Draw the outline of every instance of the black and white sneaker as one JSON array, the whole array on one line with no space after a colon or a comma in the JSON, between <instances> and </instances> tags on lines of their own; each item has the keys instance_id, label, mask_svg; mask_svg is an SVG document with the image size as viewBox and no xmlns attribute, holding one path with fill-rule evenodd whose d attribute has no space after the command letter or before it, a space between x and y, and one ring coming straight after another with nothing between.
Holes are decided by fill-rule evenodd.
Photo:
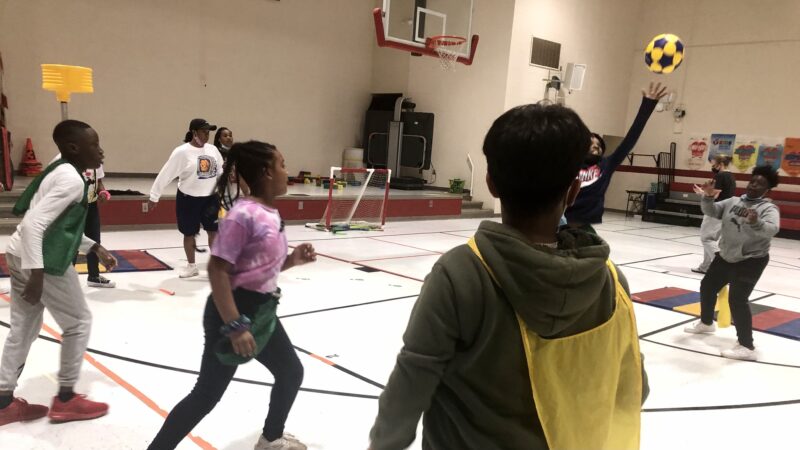
<instances>
[{"instance_id":1,"label":"black and white sneaker","mask_svg":"<svg viewBox=\"0 0 800 450\"><path fill-rule=\"evenodd\" d=\"M102 276L99 276L95 278L90 276L87 280L87 284L89 287L108 288L113 288L116 286L115 282L109 280Z\"/></svg>"}]
</instances>

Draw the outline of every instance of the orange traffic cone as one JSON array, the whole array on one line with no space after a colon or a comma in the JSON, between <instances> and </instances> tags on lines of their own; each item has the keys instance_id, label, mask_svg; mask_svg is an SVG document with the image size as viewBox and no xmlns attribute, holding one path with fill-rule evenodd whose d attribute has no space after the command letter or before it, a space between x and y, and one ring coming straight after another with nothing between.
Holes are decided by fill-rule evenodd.
<instances>
[{"instance_id":1,"label":"orange traffic cone","mask_svg":"<svg viewBox=\"0 0 800 450\"><path fill-rule=\"evenodd\" d=\"M24 156L20 168L20 173L25 176L36 176L42 172L42 165L36 158L32 144L31 138L27 138Z\"/></svg>"}]
</instances>

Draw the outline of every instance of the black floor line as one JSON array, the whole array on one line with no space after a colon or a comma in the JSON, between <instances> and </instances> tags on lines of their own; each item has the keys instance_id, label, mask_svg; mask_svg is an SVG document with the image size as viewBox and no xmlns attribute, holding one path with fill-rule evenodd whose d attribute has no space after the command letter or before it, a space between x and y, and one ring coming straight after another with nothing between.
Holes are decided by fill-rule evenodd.
<instances>
[{"instance_id":1,"label":"black floor line","mask_svg":"<svg viewBox=\"0 0 800 450\"><path fill-rule=\"evenodd\" d=\"M667 240L672 241L676 241L680 239L683 239L691 237L700 237L696 235L683 235L685 236L681 236L672 238L668 238ZM687 243L681 242L681 244L688 245L693 245Z\"/></svg>"},{"instance_id":2,"label":"black floor line","mask_svg":"<svg viewBox=\"0 0 800 450\"><path fill-rule=\"evenodd\" d=\"M773 265L773 267L785 269L790 270L800 270L800 266L795 265L787 263L780 261L772 260L771 262L770 260L770 265ZM790 267L781 267L773 264L779 264L784 265Z\"/></svg>"},{"instance_id":3,"label":"black floor line","mask_svg":"<svg viewBox=\"0 0 800 450\"><path fill-rule=\"evenodd\" d=\"M644 339L648 337L668 330L694 321L699 319L696 317L692 317L692 318L664 327L663 328L646 333L639 336L639 339Z\"/></svg>"},{"instance_id":4,"label":"black floor line","mask_svg":"<svg viewBox=\"0 0 800 450\"><path fill-rule=\"evenodd\" d=\"M711 353L687 348L643 338L639 340L658 345L664 346L683 351L705 355L725 359L719 354ZM744 363L748 363L772 366L783 367L795 369L800 369L800 365L785 364L761 361L741 361Z\"/></svg>"},{"instance_id":5,"label":"black floor line","mask_svg":"<svg viewBox=\"0 0 800 450\"><path fill-rule=\"evenodd\" d=\"M624 267L628 265L654 261L664 259L679 257L684 256L693 255L696 253L685 253L683 254L671 255L660 257L643 260L637 261L618 264L616 265Z\"/></svg>"},{"instance_id":6,"label":"black floor line","mask_svg":"<svg viewBox=\"0 0 800 450\"><path fill-rule=\"evenodd\" d=\"M653 273L666 274L676 277L686 279L693 280L699 283L702 278L696 278L689 276L685 276L674 272L666 271L661 271L650 269L638 267L631 266L627 266L626 269L632 269L645 271Z\"/></svg>"},{"instance_id":7,"label":"black floor line","mask_svg":"<svg viewBox=\"0 0 800 450\"><path fill-rule=\"evenodd\" d=\"M678 273L670 271L661 271L639 267L631 266L625 266L626 270L631 269L645 271L653 273L665 274L671 276L684 279L693 280L700 284L702 278L696 278L689 276L682 275ZM800 299L800 297L790 295L783 293L770 293L770 295L777 295L785 297L792 298Z\"/></svg>"},{"instance_id":8,"label":"black floor line","mask_svg":"<svg viewBox=\"0 0 800 450\"><path fill-rule=\"evenodd\" d=\"M325 362L332 367L365 382L381 389L385 389L385 386L353 371L337 364L325 358L322 358L306 350L295 345L292 345L295 349L310 356Z\"/></svg>"},{"instance_id":9,"label":"black floor line","mask_svg":"<svg viewBox=\"0 0 800 450\"><path fill-rule=\"evenodd\" d=\"M670 325L657 330L646 333L639 336L639 339L643 339L667 330L695 321L699 319L697 316L693 316L686 320L676 323ZM776 295L772 293L767 294L762 296L748 301L750 302L755 302ZM681 314L685 314L687 313L679 312ZM678 312L677 310L672 312ZM666 311L670 311L665 309L664 309Z\"/></svg>"},{"instance_id":10,"label":"black floor line","mask_svg":"<svg viewBox=\"0 0 800 450\"><path fill-rule=\"evenodd\" d=\"M140 365L176 372L194 375L199 375L198 371L186 369L140 360L90 348L85 351L89 353ZM378 399L379 396L320 389L301 387L299 391L355 398ZM259 381L233 377L232 381L248 384L272 387L273 383ZM60 341L49 336L39 334L38 337L46 341L55 343L61 345ZM383 390L383 386L365 378L361 378L364 380ZM0 320L0 326L10 328L9 324ZM346 371L352 375L359 375L350 371ZM304 350L298 348L298 350L308 353Z\"/></svg>"},{"instance_id":11,"label":"black floor line","mask_svg":"<svg viewBox=\"0 0 800 450\"><path fill-rule=\"evenodd\" d=\"M305 315L337 310L350 308L381 303L417 297L418 293L413 295L411 295L380 300L361 303L349 305L334 307L291 314L283 315L279 316L280 319L288 318Z\"/></svg>"},{"instance_id":12,"label":"black floor line","mask_svg":"<svg viewBox=\"0 0 800 450\"><path fill-rule=\"evenodd\" d=\"M661 408L643 408L641 412L646 413L693 411L699 411L741 409L789 405L800 403L800 399L744 404L675 407ZM197 371L185 369L139 360L89 348L87 352L136 364L188 374L197 375ZM300 391L328 395L376 400L380 396L300 387ZM270 387L274 384L272 383L234 377L232 381L247 384ZM681 350L712 356L716 355L657 342L641 338L644 341L658 345L662 345ZM383 390L384 386L346 369L336 366L340 370L357 377ZM793 368L800 368L800 366L755 361L755 363ZM39 335L40 339L59 344L61 342L49 336ZM0 324L8 329L10 325L0 320ZM295 348L310 355L311 353L299 348Z\"/></svg>"},{"instance_id":13,"label":"black floor line","mask_svg":"<svg viewBox=\"0 0 800 450\"><path fill-rule=\"evenodd\" d=\"M659 241L671 240L672 238L657 237L627 232L632 230L627 230L625 231L617 231L614 233L624 234L624 235L637 237L656 240ZM677 238L682 239L690 237L694 237L696 235L684 235ZM691 245L693 244L679 243L686 245ZM636 229L639 230L648 230L649 228L645 229ZM699 240L699 236L698 237Z\"/></svg>"},{"instance_id":14,"label":"black floor line","mask_svg":"<svg viewBox=\"0 0 800 450\"><path fill-rule=\"evenodd\" d=\"M380 234L379 236L385 237L387 238L399 236L410 236L428 234L448 234L460 232L473 231L476 229L472 229L440 231L420 232L411 233L393 234ZM291 244L295 243L327 241L335 241L357 239L369 239L376 236L349 236L335 239L330 238L324 239L291 239L287 242ZM156 247L144 248L138 249L147 251L152 250L162 250L183 249L183 246L167 246L165 247ZM208 245L198 245L198 247L204 248L208 248ZM463 237L463 236L454 235L454 236Z\"/></svg>"},{"instance_id":15,"label":"black floor line","mask_svg":"<svg viewBox=\"0 0 800 450\"><path fill-rule=\"evenodd\" d=\"M778 295L774 293L769 293L755 299L747 300L752 303L753 302L759 301L773 296Z\"/></svg>"},{"instance_id":16,"label":"black floor line","mask_svg":"<svg viewBox=\"0 0 800 450\"><path fill-rule=\"evenodd\" d=\"M643 408L641 412L645 413L692 411L726 410L735 409L741 409L765 407L781 406L785 405L800 404L800 399L796 399L792 400L778 401L757 403L702 406L675 407L661 408Z\"/></svg>"}]
</instances>

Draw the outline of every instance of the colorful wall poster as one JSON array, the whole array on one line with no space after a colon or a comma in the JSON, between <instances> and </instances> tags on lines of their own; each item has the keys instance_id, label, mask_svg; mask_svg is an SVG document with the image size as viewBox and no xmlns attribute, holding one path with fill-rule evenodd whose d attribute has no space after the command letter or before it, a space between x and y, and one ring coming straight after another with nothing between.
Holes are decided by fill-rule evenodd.
<instances>
[{"instance_id":1,"label":"colorful wall poster","mask_svg":"<svg viewBox=\"0 0 800 450\"><path fill-rule=\"evenodd\" d=\"M751 167L755 166L756 160L756 154L758 147L758 142L755 140L749 140L742 138L736 140L733 152L732 161L733 166L737 168L741 173L749 172Z\"/></svg>"},{"instance_id":2,"label":"colorful wall poster","mask_svg":"<svg viewBox=\"0 0 800 450\"><path fill-rule=\"evenodd\" d=\"M796 176L800 175L800 138L791 138L787 137L785 141L783 160L781 167L789 176Z\"/></svg>"},{"instance_id":3,"label":"colorful wall poster","mask_svg":"<svg viewBox=\"0 0 800 450\"><path fill-rule=\"evenodd\" d=\"M733 157L733 149L736 137L736 134L711 134L710 145L708 156L708 161L711 161L717 154L723 154Z\"/></svg>"},{"instance_id":4,"label":"colorful wall poster","mask_svg":"<svg viewBox=\"0 0 800 450\"><path fill-rule=\"evenodd\" d=\"M695 170L703 168L706 161L705 159L705 155L708 148L708 137L704 136L695 136L689 138L687 146L688 154L688 167Z\"/></svg>"},{"instance_id":5,"label":"colorful wall poster","mask_svg":"<svg viewBox=\"0 0 800 450\"><path fill-rule=\"evenodd\" d=\"M782 158L784 148L783 144L773 140L764 140L759 145L756 165L760 166L765 165L771 165L775 170L779 170L781 168Z\"/></svg>"}]
</instances>

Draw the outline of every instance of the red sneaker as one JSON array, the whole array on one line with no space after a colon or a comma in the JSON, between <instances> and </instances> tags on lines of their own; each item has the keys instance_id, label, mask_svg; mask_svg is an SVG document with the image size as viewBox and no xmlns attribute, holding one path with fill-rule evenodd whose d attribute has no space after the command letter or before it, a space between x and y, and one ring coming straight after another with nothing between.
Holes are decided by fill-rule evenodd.
<instances>
[{"instance_id":1,"label":"red sneaker","mask_svg":"<svg viewBox=\"0 0 800 450\"><path fill-rule=\"evenodd\" d=\"M63 422L94 419L108 414L109 405L105 403L95 402L87 399L85 395L79 394L75 394L73 398L66 402L61 402L57 395L53 399L49 415L50 419L55 422Z\"/></svg>"},{"instance_id":2,"label":"red sneaker","mask_svg":"<svg viewBox=\"0 0 800 450\"><path fill-rule=\"evenodd\" d=\"M7 407L0 410L0 426L16 422L35 420L46 416L48 412L48 408L44 405L28 404L27 401L21 398L14 398L11 404Z\"/></svg>"}]
</instances>

